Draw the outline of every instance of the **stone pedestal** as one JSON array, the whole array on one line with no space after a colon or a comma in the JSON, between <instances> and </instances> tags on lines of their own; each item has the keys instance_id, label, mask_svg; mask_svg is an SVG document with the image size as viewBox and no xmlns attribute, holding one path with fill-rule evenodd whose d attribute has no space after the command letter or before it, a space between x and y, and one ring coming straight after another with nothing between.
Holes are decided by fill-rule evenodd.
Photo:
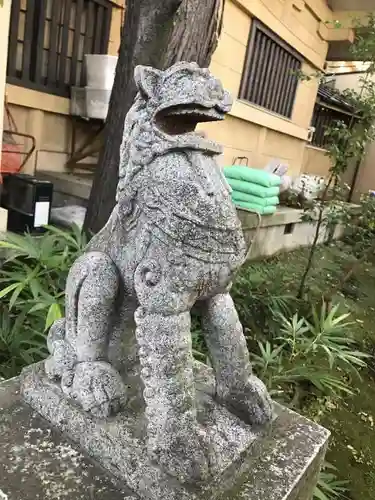
<instances>
[{"instance_id":1,"label":"stone pedestal","mask_svg":"<svg viewBox=\"0 0 375 500\"><path fill-rule=\"evenodd\" d=\"M53 423L53 427L20 398L18 378L0 385L0 497L10 500L52 499L89 500L137 500L213 499L225 500L311 500L317 477L324 456L329 433L324 429L289 410L276 405L276 418L268 429L251 429L211 401L209 370L197 370L200 406L200 421L211 430L215 460L215 478L198 488L182 486L147 461L144 449L144 426L136 407L110 421L94 421L62 396L57 387L45 378L40 364L26 370L22 384L25 399Z\"/></svg>"}]
</instances>

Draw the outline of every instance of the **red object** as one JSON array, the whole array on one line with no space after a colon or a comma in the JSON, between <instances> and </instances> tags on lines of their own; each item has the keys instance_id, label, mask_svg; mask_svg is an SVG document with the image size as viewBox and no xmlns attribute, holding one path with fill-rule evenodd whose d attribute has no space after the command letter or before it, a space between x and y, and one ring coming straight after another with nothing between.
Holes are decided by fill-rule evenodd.
<instances>
[{"instance_id":1,"label":"red object","mask_svg":"<svg viewBox=\"0 0 375 500\"><path fill-rule=\"evenodd\" d=\"M1 160L0 171L2 173L8 173L12 174L17 173L21 170L22 160L22 153L19 146L15 144L3 143L2 148Z\"/></svg>"},{"instance_id":2,"label":"red object","mask_svg":"<svg viewBox=\"0 0 375 500\"><path fill-rule=\"evenodd\" d=\"M2 152L0 160L0 186L2 183L2 174L16 174L20 172L25 164L31 156L35 149L36 143L35 138L29 134L18 132L17 126L8 104L6 97L5 98L4 106L5 112L5 117L7 118L9 129L4 128L2 142ZM25 147L25 140L31 141L31 147L27 148L26 152L24 151ZM21 144L16 142L16 139L22 141Z\"/></svg>"},{"instance_id":3,"label":"red object","mask_svg":"<svg viewBox=\"0 0 375 500\"><path fill-rule=\"evenodd\" d=\"M2 174L14 174L20 172L22 164L22 155L19 145L13 144L3 142L2 148L0 168L0 184L2 184Z\"/></svg>"}]
</instances>

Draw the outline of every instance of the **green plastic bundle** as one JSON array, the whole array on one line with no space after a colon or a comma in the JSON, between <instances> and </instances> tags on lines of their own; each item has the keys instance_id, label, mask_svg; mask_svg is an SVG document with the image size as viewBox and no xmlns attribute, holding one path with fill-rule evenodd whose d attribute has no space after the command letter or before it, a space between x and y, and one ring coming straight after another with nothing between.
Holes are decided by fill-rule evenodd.
<instances>
[{"instance_id":1,"label":"green plastic bundle","mask_svg":"<svg viewBox=\"0 0 375 500\"><path fill-rule=\"evenodd\" d=\"M278 196L280 191L280 186L282 181L280 177L268 172L247 167L248 166L233 166L224 168L224 174L228 182L232 189L232 199L235 205L242 208L262 214L270 214L274 213L279 202Z\"/></svg>"}]
</instances>

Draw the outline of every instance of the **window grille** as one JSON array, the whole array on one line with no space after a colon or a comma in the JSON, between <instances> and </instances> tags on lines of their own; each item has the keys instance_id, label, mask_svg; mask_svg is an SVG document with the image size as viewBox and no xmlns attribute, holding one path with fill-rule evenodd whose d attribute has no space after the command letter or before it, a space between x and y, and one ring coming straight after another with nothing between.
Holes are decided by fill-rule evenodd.
<instances>
[{"instance_id":1,"label":"window grille","mask_svg":"<svg viewBox=\"0 0 375 500\"><path fill-rule=\"evenodd\" d=\"M280 38L257 20L253 20L250 33L245 64L240 92L240 98L267 109L280 115L291 118L298 84L298 73L301 69L302 59L296 51Z\"/></svg>"},{"instance_id":2,"label":"window grille","mask_svg":"<svg viewBox=\"0 0 375 500\"><path fill-rule=\"evenodd\" d=\"M12 0L8 54L7 81L10 83L57 95L69 97L71 86L86 84L83 64L84 54L91 53L106 54L108 49L112 9L112 4L107 0Z\"/></svg>"}]
</instances>

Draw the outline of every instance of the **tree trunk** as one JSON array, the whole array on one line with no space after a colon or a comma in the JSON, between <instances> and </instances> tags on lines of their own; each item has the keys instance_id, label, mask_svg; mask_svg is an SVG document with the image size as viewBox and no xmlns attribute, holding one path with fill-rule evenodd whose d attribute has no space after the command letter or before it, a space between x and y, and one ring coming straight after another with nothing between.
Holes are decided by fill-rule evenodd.
<instances>
[{"instance_id":1,"label":"tree trunk","mask_svg":"<svg viewBox=\"0 0 375 500\"><path fill-rule=\"evenodd\" d=\"M209 66L214 51L221 31L224 0L127 0L125 21L114 85L111 96L104 136L104 143L96 169L87 210L84 228L89 233L96 233L105 225L115 204L115 196L118 177L119 155L123 132L125 117L133 103L136 93L136 88L133 76L135 67L140 64L161 68L168 67L179 61L196 61L201 67Z\"/></svg>"},{"instance_id":2,"label":"tree trunk","mask_svg":"<svg viewBox=\"0 0 375 500\"><path fill-rule=\"evenodd\" d=\"M164 67L167 68L179 61L197 62L202 67L208 67L211 61L211 58L217 46L222 27L225 0L184 0L181 5L175 17L174 24L174 29L168 45L167 53L164 62Z\"/></svg>"}]
</instances>

